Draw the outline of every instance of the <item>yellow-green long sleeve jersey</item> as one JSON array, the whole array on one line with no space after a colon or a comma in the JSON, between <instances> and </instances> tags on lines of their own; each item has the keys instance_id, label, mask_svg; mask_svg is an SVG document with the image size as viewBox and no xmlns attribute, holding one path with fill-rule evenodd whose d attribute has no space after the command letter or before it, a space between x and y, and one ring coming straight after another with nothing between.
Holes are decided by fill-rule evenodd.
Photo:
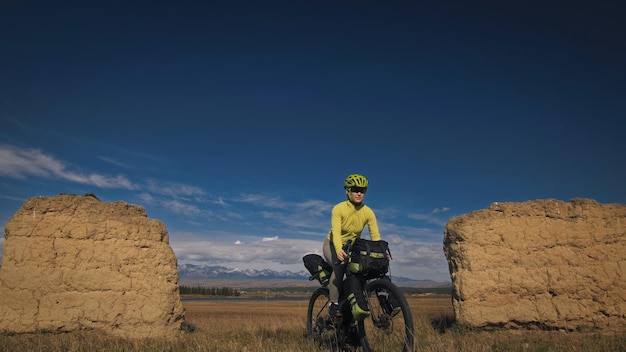
<instances>
[{"instance_id":1,"label":"yellow-green long sleeve jersey","mask_svg":"<svg viewBox=\"0 0 626 352\"><path fill-rule=\"evenodd\" d=\"M328 236L335 249L336 253L340 253L344 244L349 240L354 240L361 237L361 234L367 224L372 241L376 241L381 239L376 218L373 210L364 204L356 206L348 200L335 205L332 210L331 217L331 230Z\"/></svg>"}]
</instances>

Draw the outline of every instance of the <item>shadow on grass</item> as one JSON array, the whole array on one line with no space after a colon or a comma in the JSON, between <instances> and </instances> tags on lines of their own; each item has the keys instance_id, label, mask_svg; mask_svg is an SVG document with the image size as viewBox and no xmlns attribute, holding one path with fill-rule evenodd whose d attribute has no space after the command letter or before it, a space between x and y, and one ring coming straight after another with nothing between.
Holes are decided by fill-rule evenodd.
<instances>
[{"instance_id":1,"label":"shadow on grass","mask_svg":"<svg viewBox=\"0 0 626 352\"><path fill-rule=\"evenodd\" d=\"M432 318L430 322L434 330L441 334L442 334L456 326L455 325L456 321L453 316L447 315L443 316L437 317L436 318Z\"/></svg>"}]
</instances>

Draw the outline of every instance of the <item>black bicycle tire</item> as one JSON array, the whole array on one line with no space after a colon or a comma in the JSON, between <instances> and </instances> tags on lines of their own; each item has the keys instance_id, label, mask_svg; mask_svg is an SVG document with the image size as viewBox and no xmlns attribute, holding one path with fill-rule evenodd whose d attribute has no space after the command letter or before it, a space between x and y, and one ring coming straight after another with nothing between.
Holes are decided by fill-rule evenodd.
<instances>
[{"instance_id":1,"label":"black bicycle tire","mask_svg":"<svg viewBox=\"0 0 626 352\"><path fill-rule=\"evenodd\" d=\"M375 292L376 288L382 288L388 290L388 292L397 298L403 316L405 335L404 345L402 351L405 352L412 352L414 345L414 325L411 311L406 299L398 287L389 280L383 279L379 279L368 282L365 290L368 297L372 297L371 293ZM358 325L361 342L363 348L365 352L381 352L372 350L368 337L364 322L362 320Z\"/></svg>"},{"instance_id":2,"label":"black bicycle tire","mask_svg":"<svg viewBox=\"0 0 626 352\"><path fill-rule=\"evenodd\" d=\"M313 309L316 301L319 296L323 295L328 298L329 296L329 290L324 287L318 287L312 294L309 300L307 312L307 336L312 339L314 339L313 322L314 324L313 313L314 315Z\"/></svg>"}]
</instances>

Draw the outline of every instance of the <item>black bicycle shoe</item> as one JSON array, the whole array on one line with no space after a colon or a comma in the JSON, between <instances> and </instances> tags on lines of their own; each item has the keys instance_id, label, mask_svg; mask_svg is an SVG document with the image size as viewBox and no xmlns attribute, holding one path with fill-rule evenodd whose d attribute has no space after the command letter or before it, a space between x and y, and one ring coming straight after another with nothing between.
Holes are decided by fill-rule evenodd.
<instances>
[{"instance_id":1,"label":"black bicycle shoe","mask_svg":"<svg viewBox=\"0 0 626 352\"><path fill-rule=\"evenodd\" d=\"M332 320L339 321L343 319L343 317L339 304L333 303L331 303L329 307L329 314Z\"/></svg>"}]
</instances>

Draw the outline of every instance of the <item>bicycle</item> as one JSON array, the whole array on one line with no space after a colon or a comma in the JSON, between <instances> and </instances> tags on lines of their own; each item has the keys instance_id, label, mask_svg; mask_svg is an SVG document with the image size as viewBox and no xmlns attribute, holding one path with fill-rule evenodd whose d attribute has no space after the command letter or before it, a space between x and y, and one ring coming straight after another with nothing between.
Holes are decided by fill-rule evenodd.
<instances>
[{"instance_id":1,"label":"bicycle","mask_svg":"<svg viewBox=\"0 0 626 352\"><path fill-rule=\"evenodd\" d=\"M408 352L413 351L414 337L414 329L412 316L408 303L399 288L386 276L370 279L359 278L369 312L368 318L356 321L352 315L349 302L346 298L346 292L341 292L339 304L344 318L340 321L333 320L328 314L328 308L330 301L328 288L323 286L318 288L313 292L309 301L307 313L307 335L321 347L328 347L330 351L361 351L366 352L399 351ZM309 280L315 279L316 273L312 275ZM346 275L357 275L352 272Z\"/></svg>"}]
</instances>

